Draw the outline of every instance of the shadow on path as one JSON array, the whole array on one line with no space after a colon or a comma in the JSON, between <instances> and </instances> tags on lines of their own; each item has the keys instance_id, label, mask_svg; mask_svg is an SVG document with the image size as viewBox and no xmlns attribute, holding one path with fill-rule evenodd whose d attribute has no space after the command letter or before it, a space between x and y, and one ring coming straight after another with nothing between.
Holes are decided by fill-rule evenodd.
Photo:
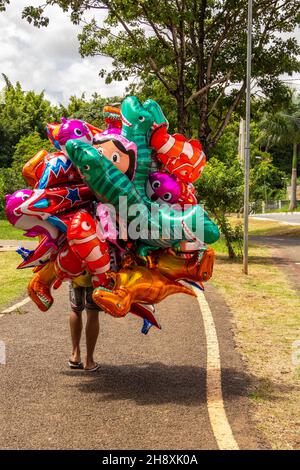
<instances>
[{"instance_id":1,"label":"shadow on path","mask_svg":"<svg viewBox=\"0 0 300 470\"><path fill-rule=\"evenodd\" d=\"M98 372L93 375L82 371L68 371L62 373L69 376L84 377L82 381L71 386L78 387L81 392L101 395L99 401L122 400L133 400L139 405L174 403L189 406L196 406L206 402L206 373L205 369L192 366L167 365L159 362L150 363L115 365L103 364ZM254 379L245 373L232 368L224 368L222 372L222 376L224 399L233 400L237 396L249 396L249 391Z\"/></svg>"}]
</instances>

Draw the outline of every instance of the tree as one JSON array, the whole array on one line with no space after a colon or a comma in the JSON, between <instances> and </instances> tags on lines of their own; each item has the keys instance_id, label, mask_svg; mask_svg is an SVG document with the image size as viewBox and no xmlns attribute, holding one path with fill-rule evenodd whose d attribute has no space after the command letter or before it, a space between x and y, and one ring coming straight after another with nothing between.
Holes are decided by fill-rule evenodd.
<instances>
[{"instance_id":1,"label":"tree","mask_svg":"<svg viewBox=\"0 0 300 470\"><path fill-rule=\"evenodd\" d=\"M240 225L232 226L227 215L233 212L242 212L244 203L244 180L242 163L237 154L239 130L239 120L237 116L233 116L233 118L216 146L212 149L210 158L201 177L196 183L197 193L200 201L204 203L205 207L215 218L225 239L230 259L236 257L235 242L241 242L242 236L242 230ZM285 185L284 173L274 166L272 162L272 156L268 153L261 150L255 141L251 146L250 196L250 201L254 204L267 198L275 199L281 196ZM259 128L256 122L253 122L251 132L254 138L259 135Z\"/></svg>"},{"instance_id":2,"label":"tree","mask_svg":"<svg viewBox=\"0 0 300 470\"><path fill-rule=\"evenodd\" d=\"M15 147L15 149L12 160L12 166L9 168L0 168L0 217L4 216L5 200L5 195L9 193L10 194L19 189L27 187L27 184L22 176L22 169L25 163L40 150L43 149L50 151L54 149L53 148L49 141L41 138L39 134L36 131L35 133L22 137Z\"/></svg>"},{"instance_id":3,"label":"tree","mask_svg":"<svg viewBox=\"0 0 300 470\"><path fill-rule=\"evenodd\" d=\"M285 173L275 167L272 163L272 158L266 152L264 157L260 157L259 163L253 166L250 171L250 200L255 203L260 201L264 201L266 202L284 198L283 194L286 190L285 183Z\"/></svg>"},{"instance_id":4,"label":"tree","mask_svg":"<svg viewBox=\"0 0 300 470\"><path fill-rule=\"evenodd\" d=\"M52 107L49 101L45 100L43 92L38 94L33 91L25 92L18 81L14 87L10 82L8 78L5 76L6 85L3 90L0 106L0 166L7 167L11 166L14 149L21 137L29 135L33 132L37 132L41 135L45 135L45 129L46 123L55 120L56 116Z\"/></svg>"},{"instance_id":5,"label":"tree","mask_svg":"<svg viewBox=\"0 0 300 470\"><path fill-rule=\"evenodd\" d=\"M46 0L39 7L27 6L22 15L36 26L47 26L49 21L45 13L46 6L59 5L65 12L70 11L73 23L83 23L83 28L79 38L81 56L101 55L113 58L113 71L104 69L99 72L108 81L126 79L134 76L138 78L138 88L141 92L157 83L167 96L176 111L176 130L185 133L190 130L191 115L196 116L194 133L203 143L207 151L211 149L220 139L234 111L240 111L245 92L247 0L84 0ZM286 97L286 88L279 80L280 74L300 71L299 56L300 49L296 39L281 33L292 33L300 22L298 0L255 0L254 9L253 81L272 102L281 101ZM85 19L85 12L104 10L107 14L103 25L99 25L95 19Z\"/></svg>"},{"instance_id":6,"label":"tree","mask_svg":"<svg viewBox=\"0 0 300 470\"><path fill-rule=\"evenodd\" d=\"M231 227L228 219L227 214L231 212L238 212L243 205L243 172L240 163L237 158L225 164L213 156L207 164L201 177L196 184L197 194L200 201L204 203L206 209L213 215L225 238L230 259L236 257L233 242L239 240L241 233L240 225L236 230Z\"/></svg>"},{"instance_id":7,"label":"tree","mask_svg":"<svg viewBox=\"0 0 300 470\"><path fill-rule=\"evenodd\" d=\"M16 145L12 160L12 169L13 169L20 174L25 163L39 151L39 150L44 149L48 151L55 151L52 145L48 139L42 139L38 133L34 132L35 133L22 137ZM23 181L23 185L26 183Z\"/></svg>"},{"instance_id":8,"label":"tree","mask_svg":"<svg viewBox=\"0 0 300 470\"><path fill-rule=\"evenodd\" d=\"M102 129L106 126L105 125L103 114L103 107L108 104L107 98L103 98L98 93L94 93L91 100L87 101L84 94L79 98L75 96L71 96L68 104L66 107L61 105L59 111L61 115L67 118L80 119L85 121L93 125ZM113 103L120 102L124 99L121 97L110 97L109 102Z\"/></svg>"},{"instance_id":9,"label":"tree","mask_svg":"<svg viewBox=\"0 0 300 470\"><path fill-rule=\"evenodd\" d=\"M291 183L291 197L289 210L295 210L297 206L297 159L298 147L300 143L300 96L291 95L289 105L284 109L274 114L266 113L263 117L260 123L261 133L259 140L268 147L276 145L290 146L292 149L292 160Z\"/></svg>"}]
</instances>

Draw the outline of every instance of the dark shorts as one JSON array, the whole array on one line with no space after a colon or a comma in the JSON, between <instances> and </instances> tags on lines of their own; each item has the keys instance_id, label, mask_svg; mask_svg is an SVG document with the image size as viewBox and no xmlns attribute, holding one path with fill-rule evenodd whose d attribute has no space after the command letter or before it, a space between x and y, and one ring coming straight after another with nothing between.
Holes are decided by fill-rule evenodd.
<instances>
[{"instance_id":1,"label":"dark shorts","mask_svg":"<svg viewBox=\"0 0 300 470\"><path fill-rule=\"evenodd\" d=\"M71 306L72 311L76 313L81 313L85 309L87 310L100 311L100 308L94 302L92 298L93 287L73 287L70 281L69 288L69 295Z\"/></svg>"}]
</instances>

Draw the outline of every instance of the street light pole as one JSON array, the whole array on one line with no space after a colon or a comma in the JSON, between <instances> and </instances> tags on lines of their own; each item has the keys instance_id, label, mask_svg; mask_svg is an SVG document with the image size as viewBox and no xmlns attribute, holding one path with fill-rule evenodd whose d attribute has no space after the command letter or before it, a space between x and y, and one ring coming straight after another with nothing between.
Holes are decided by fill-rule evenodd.
<instances>
[{"instance_id":1,"label":"street light pole","mask_svg":"<svg viewBox=\"0 0 300 470\"><path fill-rule=\"evenodd\" d=\"M247 40L247 62L246 85L246 110L245 141L244 178L244 183L245 187L244 192L244 242L243 265L243 270L245 274L248 274L248 248L249 214L249 181L250 159L250 131L251 109L251 73L252 51L252 32L253 10L253 0L248 0L248 17Z\"/></svg>"}]
</instances>

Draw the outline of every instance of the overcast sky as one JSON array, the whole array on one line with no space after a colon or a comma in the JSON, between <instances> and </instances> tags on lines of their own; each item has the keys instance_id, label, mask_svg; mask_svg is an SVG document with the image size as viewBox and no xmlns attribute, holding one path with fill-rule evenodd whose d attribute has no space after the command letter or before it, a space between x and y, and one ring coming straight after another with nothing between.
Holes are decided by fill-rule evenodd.
<instances>
[{"instance_id":1,"label":"overcast sky","mask_svg":"<svg viewBox=\"0 0 300 470\"><path fill-rule=\"evenodd\" d=\"M0 12L0 71L6 74L13 83L19 80L24 90L34 89L37 93L44 89L47 98L54 102L67 102L70 95L74 94L78 96L85 91L88 98L92 93L97 92L106 97L118 95L122 95L129 82L114 82L108 86L98 74L101 68L111 68L111 59L101 57L81 58L78 51L78 41L77 36L82 28L72 24L65 13L57 7L51 7L47 9L47 15L50 19L49 27L37 29L21 18L22 11L24 6L41 4L43 0L11 0L11 4L7 8L6 12ZM96 20L100 22L105 13L100 11ZM292 82L296 87L300 92L300 81ZM0 77L0 90L4 82ZM300 30L298 30L296 35L300 40ZM300 78L299 73L292 78Z\"/></svg>"},{"instance_id":2,"label":"overcast sky","mask_svg":"<svg viewBox=\"0 0 300 470\"><path fill-rule=\"evenodd\" d=\"M11 4L7 7L6 12L0 12L0 72L5 73L13 83L19 80L25 90L33 89L38 92L44 89L47 98L54 102L62 102L66 103L70 95L74 94L79 95L85 91L89 97L92 93L97 92L106 97L122 94L129 82L115 82L107 86L104 80L98 76L99 70L106 67L111 68L111 60L103 57L81 58L78 49L78 41L77 36L81 28L73 25L66 15L57 7L51 7L46 11L50 19L49 27L38 29L20 17L24 6L41 4L42 0L11 0ZM2 77L0 83L0 89L3 84Z\"/></svg>"}]
</instances>

